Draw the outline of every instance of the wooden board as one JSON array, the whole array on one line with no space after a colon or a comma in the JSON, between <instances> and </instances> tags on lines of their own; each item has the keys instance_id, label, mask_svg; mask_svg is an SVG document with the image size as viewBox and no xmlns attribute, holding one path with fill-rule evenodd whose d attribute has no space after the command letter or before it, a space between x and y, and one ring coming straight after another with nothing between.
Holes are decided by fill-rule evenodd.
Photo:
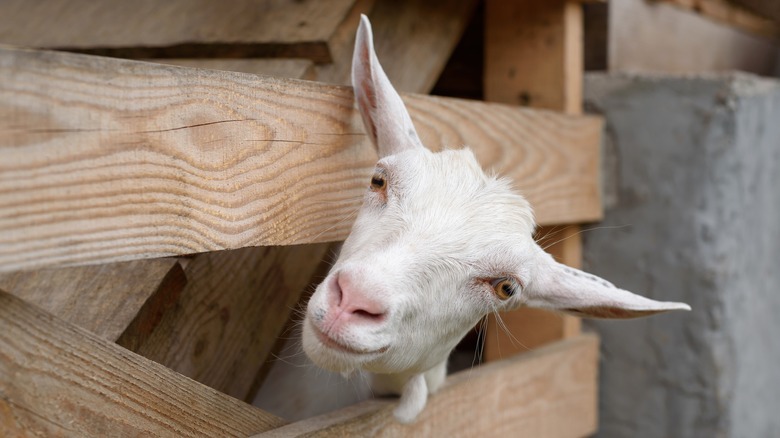
<instances>
[{"instance_id":1,"label":"wooden board","mask_svg":"<svg viewBox=\"0 0 780 438\"><path fill-rule=\"evenodd\" d=\"M435 0L422 2L415 0L373 0L373 7L363 6L364 10L371 9L367 14L371 20L376 51L386 73L396 89L401 92L428 93L434 86L451 54L461 37L477 4L476 0ZM344 27L332 46L335 63L316 66L318 81L344 85L350 84L350 72L357 19L354 25Z\"/></svg>"},{"instance_id":2,"label":"wooden board","mask_svg":"<svg viewBox=\"0 0 780 438\"><path fill-rule=\"evenodd\" d=\"M0 271L65 264L84 264L185 254L260 245L284 245L342 240L351 226L350 214L358 206L376 158L353 109L351 89L308 82L167 66L62 53L1 49L0 54L0 194ZM422 138L431 149L471 144L483 165L510 177L531 202L541 224L597 219L601 214L596 174L601 120L452 99L407 95L406 100Z\"/></svg>"},{"instance_id":3,"label":"wooden board","mask_svg":"<svg viewBox=\"0 0 780 438\"><path fill-rule=\"evenodd\" d=\"M780 34L780 3L775 2L774 10L762 6L767 5L771 2L763 0L656 0L694 11L716 21L741 29L754 34L769 38L777 38ZM746 6L771 18L774 13L774 20L760 16L745 7ZM737 5L741 2L743 6ZM752 6L759 6L757 9Z\"/></svg>"},{"instance_id":4,"label":"wooden board","mask_svg":"<svg viewBox=\"0 0 780 438\"><path fill-rule=\"evenodd\" d=\"M775 0L731 0L735 3L739 4L761 16L771 18L776 24L780 25L780 4Z\"/></svg>"},{"instance_id":5,"label":"wooden board","mask_svg":"<svg viewBox=\"0 0 780 438\"><path fill-rule=\"evenodd\" d=\"M0 288L28 302L36 305L58 317L110 341L117 341L121 338L145 339L158 323L160 314L164 313L166 308L176 302L186 282L182 268L176 259L161 259L159 260L135 261L101 265L4 273L0 273Z\"/></svg>"},{"instance_id":6,"label":"wooden board","mask_svg":"<svg viewBox=\"0 0 780 438\"><path fill-rule=\"evenodd\" d=\"M581 335L575 338L557 343L533 352L452 375L440 391L429 398L427 406L415 423L408 425L399 424L391 415L396 403L388 401L372 400L326 415L295 423L255 436L266 438L304 436L317 437L358 436L404 437L409 436L487 436L576 437L588 436L596 431L597 401L598 338L593 335Z\"/></svg>"},{"instance_id":7,"label":"wooden board","mask_svg":"<svg viewBox=\"0 0 780 438\"><path fill-rule=\"evenodd\" d=\"M498 0L487 0L486 5L485 52L485 100L563 111L574 114L581 112L582 98L582 6L575 2L563 0L536 1L530 0L502 1Z\"/></svg>"},{"instance_id":8,"label":"wooden board","mask_svg":"<svg viewBox=\"0 0 780 438\"><path fill-rule=\"evenodd\" d=\"M243 400L252 398L255 379L281 332L300 295L325 256L329 246L324 244L297 246L248 248L197 255L187 267L188 284L182 292L178 305L164 314L156 330L143 342L128 348L173 370L227 394Z\"/></svg>"},{"instance_id":9,"label":"wooden board","mask_svg":"<svg viewBox=\"0 0 780 438\"><path fill-rule=\"evenodd\" d=\"M302 1L280 0L234 0L228 5L208 0L169 0L161 3L155 0L124 0L108 2L95 2L88 0L73 0L66 2L51 0L4 0L0 5L0 39L3 43L36 48L52 48L104 55L134 58L284 57L303 57L319 62L331 62L328 41L351 11L356 0Z\"/></svg>"},{"instance_id":10,"label":"wooden board","mask_svg":"<svg viewBox=\"0 0 780 438\"><path fill-rule=\"evenodd\" d=\"M192 436L245 436L283 425L280 419L177 374L160 365L132 353L113 343L63 321L7 293L0 291L0 421L0 428L5 436L92 436L96 437L167 436L173 437Z\"/></svg>"},{"instance_id":11,"label":"wooden board","mask_svg":"<svg viewBox=\"0 0 780 438\"><path fill-rule=\"evenodd\" d=\"M149 59L145 61L195 68L200 68L248 73L286 78L292 78L310 80L315 80L314 63L306 59L264 59L260 58L250 59L163 59Z\"/></svg>"}]
</instances>

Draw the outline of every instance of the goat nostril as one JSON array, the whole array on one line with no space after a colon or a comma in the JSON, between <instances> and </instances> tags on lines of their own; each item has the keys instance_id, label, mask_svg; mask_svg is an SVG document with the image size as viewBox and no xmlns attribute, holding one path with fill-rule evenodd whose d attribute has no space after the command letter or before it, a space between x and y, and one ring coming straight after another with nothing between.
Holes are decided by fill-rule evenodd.
<instances>
[{"instance_id":1,"label":"goat nostril","mask_svg":"<svg viewBox=\"0 0 780 438\"><path fill-rule=\"evenodd\" d=\"M384 318L385 314L383 313L373 313L363 309L356 309L352 311L353 315L369 320L380 322Z\"/></svg>"},{"instance_id":2,"label":"goat nostril","mask_svg":"<svg viewBox=\"0 0 780 438\"><path fill-rule=\"evenodd\" d=\"M335 303L335 307L340 307L343 299L343 290L340 283L339 275L337 274L331 281L330 293L331 297L331 302Z\"/></svg>"}]
</instances>

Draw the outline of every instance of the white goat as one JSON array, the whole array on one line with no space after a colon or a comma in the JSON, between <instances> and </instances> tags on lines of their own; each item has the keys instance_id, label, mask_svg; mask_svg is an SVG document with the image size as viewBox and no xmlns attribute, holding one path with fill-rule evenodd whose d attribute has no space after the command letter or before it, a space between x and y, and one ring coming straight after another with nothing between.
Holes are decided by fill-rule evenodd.
<instances>
[{"instance_id":1,"label":"white goat","mask_svg":"<svg viewBox=\"0 0 780 438\"><path fill-rule=\"evenodd\" d=\"M528 306L552 309L584 316L604 318L631 318L671 310L691 310L687 304L651 300L617 288L603 279L557 263L531 238L535 227L531 207L523 197L513 192L508 182L485 174L469 149L430 152L422 144L401 99L388 80L375 55L369 20L363 15L357 34L351 75L356 99L366 129L381 156L352 230L327 278L319 285L309 302L303 328L303 347L307 355L320 367L347 374L359 370L373 372L372 387L377 393L401 393L400 403L393 413L400 422L411 423L424 408L428 394L437 390L445 380L447 358L452 349L486 314Z\"/></svg>"}]
</instances>

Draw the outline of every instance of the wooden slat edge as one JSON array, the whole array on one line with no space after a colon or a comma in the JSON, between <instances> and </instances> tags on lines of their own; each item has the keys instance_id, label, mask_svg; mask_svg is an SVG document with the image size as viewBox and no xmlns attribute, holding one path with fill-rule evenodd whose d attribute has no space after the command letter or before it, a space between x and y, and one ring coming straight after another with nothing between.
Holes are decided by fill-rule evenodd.
<instances>
[{"instance_id":1,"label":"wooden slat edge","mask_svg":"<svg viewBox=\"0 0 780 438\"><path fill-rule=\"evenodd\" d=\"M182 292L178 306L160 315L161 319L154 332L132 350L139 354L193 379L241 400L252 400L255 377L267 359L277 338L281 333L300 295L326 255L328 244L248 248L197 255L186 269L189 282Z\"/></svg>"},{"instance_id":2,"label":"wooden slat edge","mask_svg":"<svg viewBox=\"0 0 780 438\"><path fill-rule=\"evenodd\" d=\"M70 323L85 329L105 339L122 343L121 339L128 337L141 339L153 329L167 303L175 302L186 280L181 267L176 259L156 259L150 260L32 271L20 271L0 274L0 288L28 302L37 306Z\"/></svg>"},{"instance_id":3,"label":"wooden slat edge","mask_svg":"<svg viewBox=\"0 0 780 438\"><path fill-rule=\"evenodd\" d=\"M32 3L22 0L5 0L0 5L0 40L20 46L72 51L97 55L131 58L204 58L305 57L317 62L331 62L329 40L355 5L355 0L333 0L326 2L304 1L277 1L233 0L228 8L206 0L171 0L161 3L152 0L132 1L117 1L110 4L97 3L86 0L72 0L66 4L53 0L42 0Z\"/></svg>"},{"instance_id":4,"label":"wooden slat edge","mask_svg":"<svg viewBox=\"0 0 780 438\"><path fill-rule=\"evenodd\" d=\"M326 415L295 423L255 436L265 438L300 436L514 436L521 430L523 436L568 437L586 436L595 432L597 423L597 393L598 337L591 334L584 334L513 358L479 367L450 376L440 392L430 397L426 408L414 424L402 425L391 416L395 402L372 400Z\"/></svg>"},{"instance_id":5,"label":"wooden slat edge","mask_svg":"<svg viewBox=\"0 0 780 438\"><path fill-rule=\"evenodd\" d=\"M0 414L0 429L9 435L72 436L136 436L143 435L166 436L245 436L280 426L284 423L276 417L182 376L160 365L132 353L113 343L63 321L5 292L0 291Z\"/></svg>"},{"instance_id":6,"label":"wooden slat edge","mask_svg":"<svg viewBox=\"0 0 780 438\"><path fill-rule=\"evenodd\" d=\"M343 240L352 224L349 218L360 202L376 158L353 108L352 88L237 73L192 69L55 52L0 49L0 186L0 271L58 265L99 263L265 245L285 245ZM425 144L431 148L471 146L484 166L510 177L533 205L540 224L596 220L601 214L597 172L601 120L464 100L408 95L404 97Z\"/></svg>"},{"instance_id":7,"label":"wooden slat edge","mask_svg":"<svg viewBox=\"0 0 780 438\"><path fill-rule=\"evenodd\" d=\"M700 14L713 20L756 35L776 40L780 35L780 25L771 19L759 15L739 4L739 1L715 0L654 0L655 2L671 4L679 8L691 11ZM777 9L778 18L780 18L780 8Z\"/></svg>"}]
</instances>

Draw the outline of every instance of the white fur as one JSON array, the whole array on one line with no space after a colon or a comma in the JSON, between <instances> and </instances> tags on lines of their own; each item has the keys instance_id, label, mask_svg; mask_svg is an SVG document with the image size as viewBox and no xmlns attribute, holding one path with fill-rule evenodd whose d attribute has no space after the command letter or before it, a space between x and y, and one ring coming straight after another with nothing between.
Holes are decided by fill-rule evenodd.
<instances>
[{"instance_id":1,"label":"white fur","mask_svg":"<svg viewBox=\"0 0 780 438\"><path fill-rule=\"evenodd\" d=\"M508 182L485 174L469 149L433 153L422 146L402 101L388 81L372 50L370 24L364 16L359 27L353 63L353 82L358 105L370 136L381 154L376 171L386 179L385 190L369 189L351 232L327 278L317 288L309 303L303 327L303 348L310 358L322 368L348 373L359 369L377 373L373 386L378 393L399 393L403 396L395 414L399 421L412 422L423 409L428 394L433 392L445 381L447 356L455 346L487 313L530 305L598 317L634 317L669 310L690 308L683 303L667 303L650 300L620 289L595 276L558 264L533 241L534 222L531 207L523 197L513 192ZM503 300L494 292L490 280L507 277L515 279L520 287L512 297Z\"/></svg>"}]
</instances>

